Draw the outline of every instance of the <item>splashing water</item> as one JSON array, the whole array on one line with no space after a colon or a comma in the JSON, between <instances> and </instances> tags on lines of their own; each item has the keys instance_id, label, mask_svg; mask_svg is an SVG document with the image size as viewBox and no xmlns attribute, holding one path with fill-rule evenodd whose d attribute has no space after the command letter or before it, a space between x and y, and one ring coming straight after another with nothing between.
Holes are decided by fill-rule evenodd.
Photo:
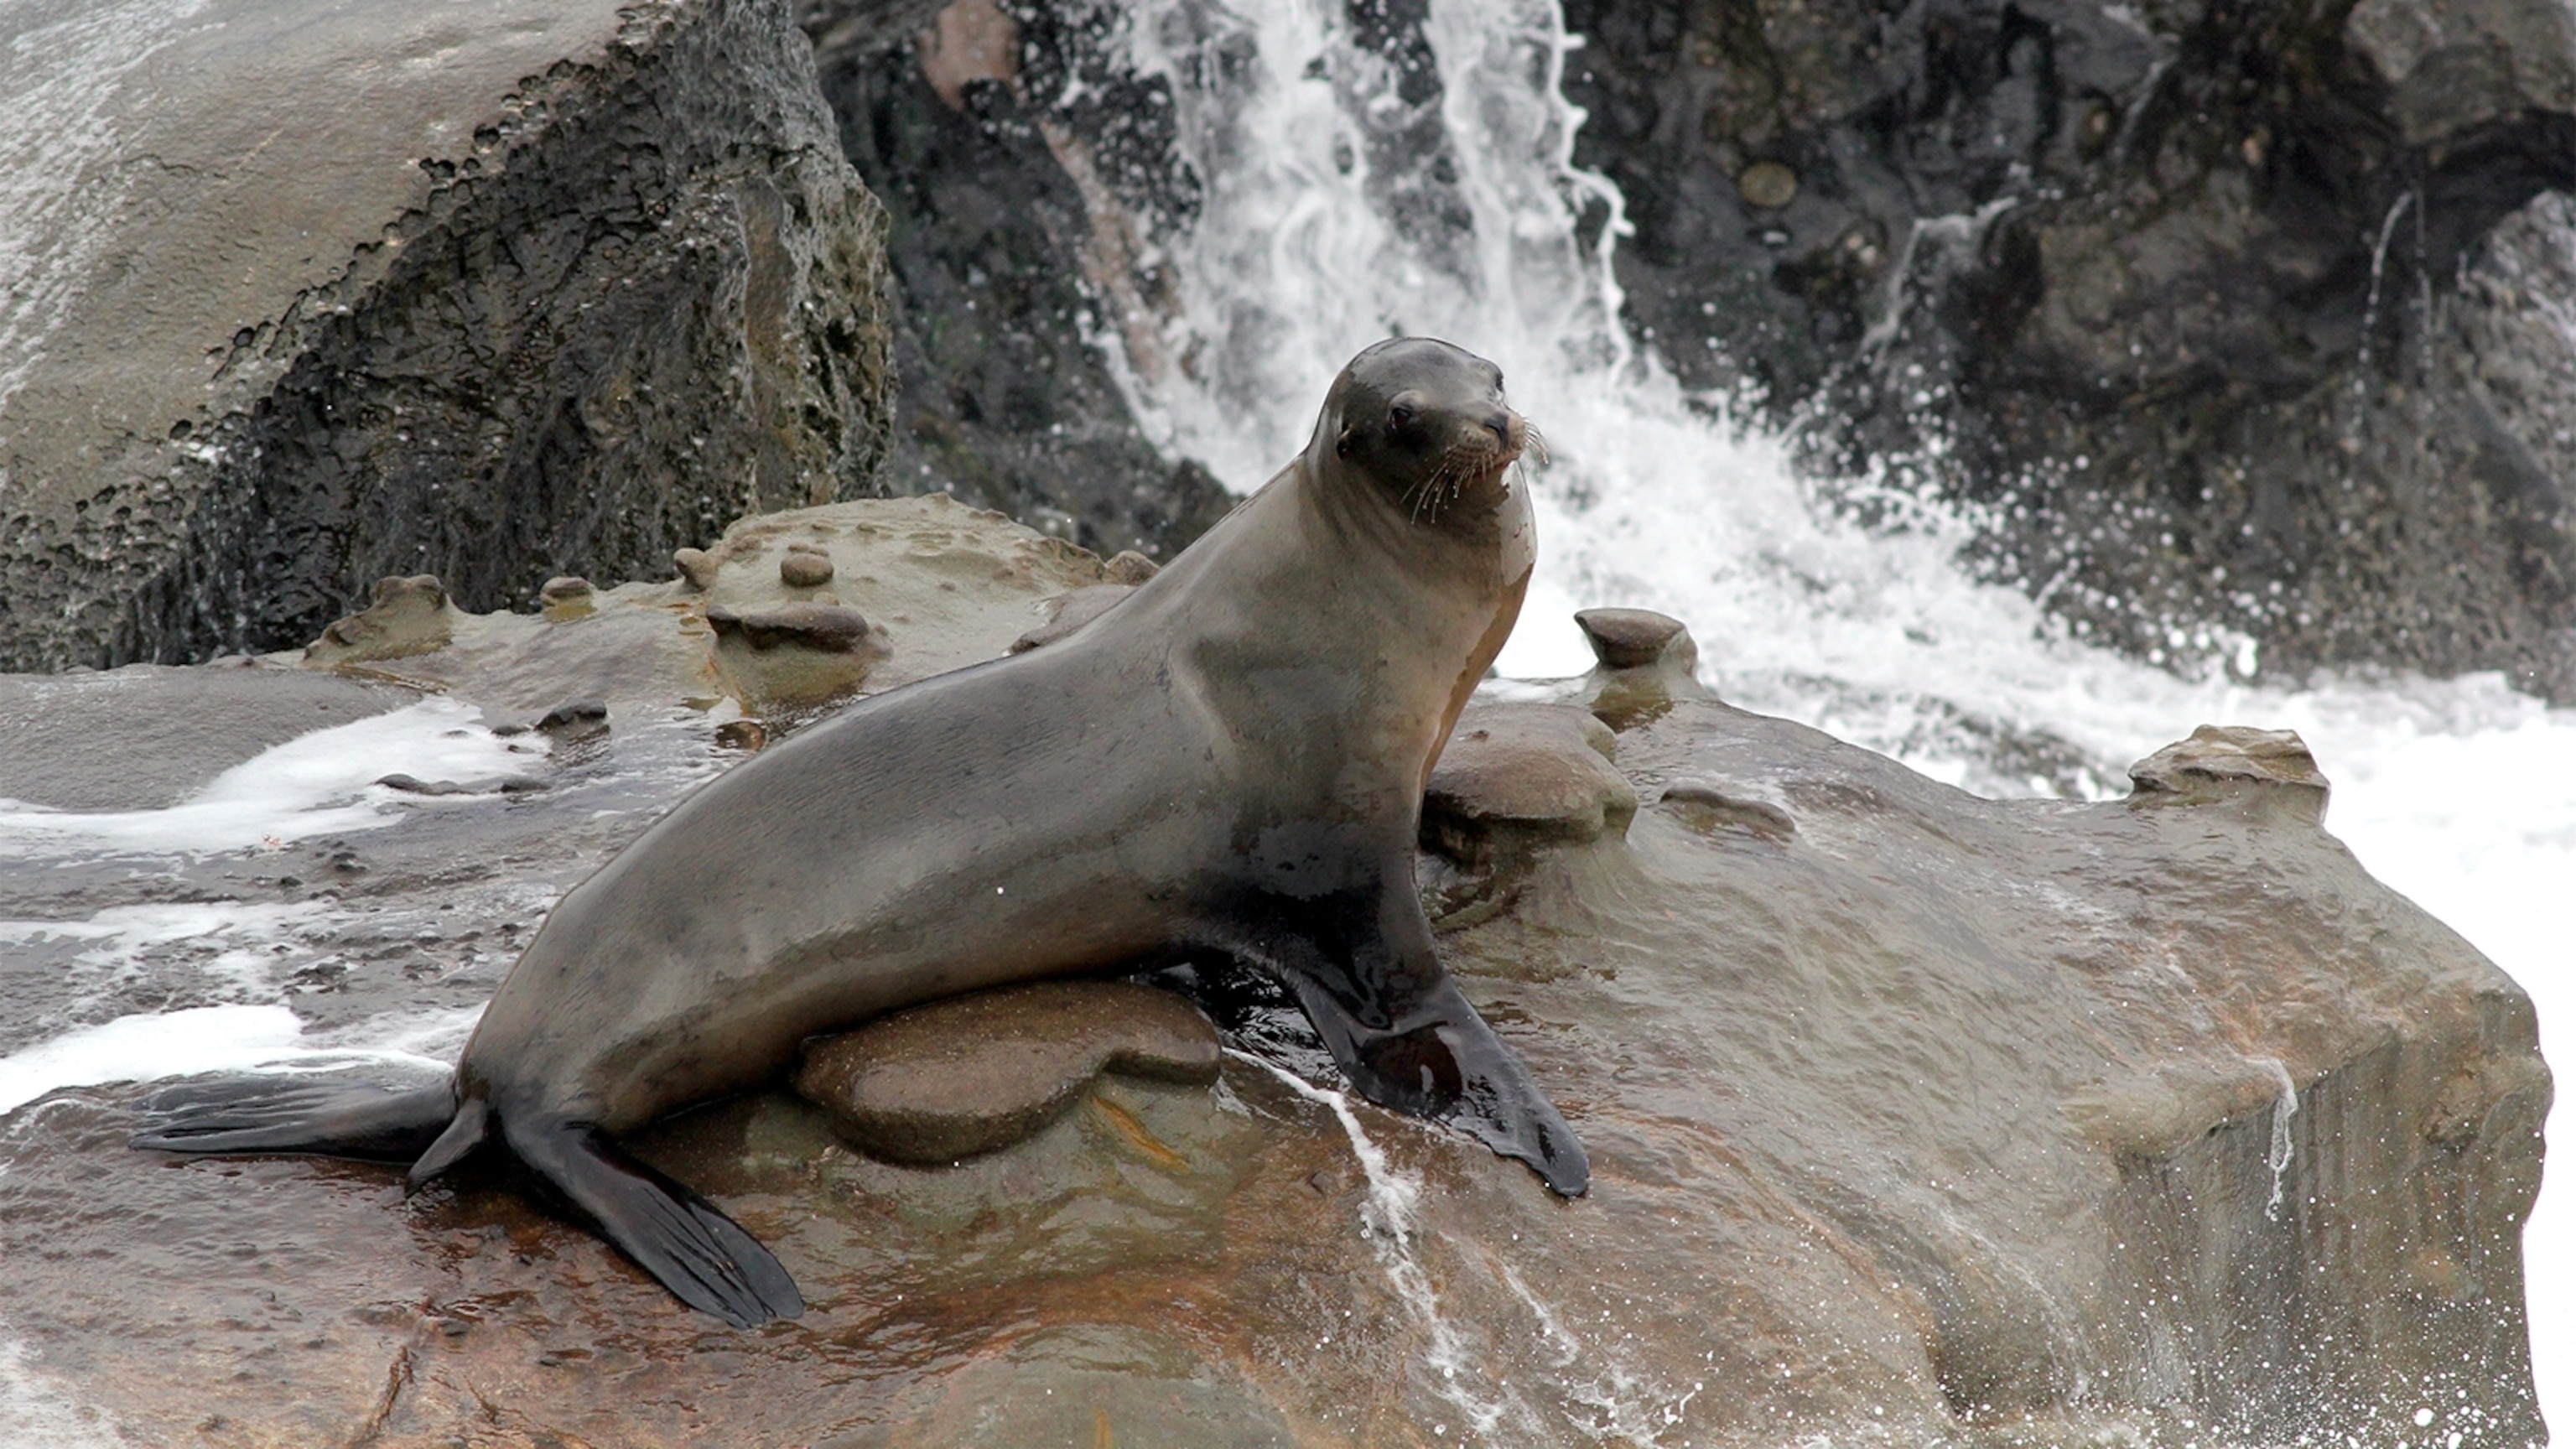
<instances>
[{"instance_id":1,"label":"splashing water","mask_svg":"<svg viewBox=\"0 0 2576 1449\"><path fill-rule=\"evenodd\" d=\"M1425 1360L1434 1371L1433 1388L1464 1415L1468 1425L1478 1436L1490 1436L1506 1417L1534 1426L1534 1415L1501 1385L1493 1398L1476 1393L1472 1359L1454 1323L1443 1315L1436 1292L1415 1251L1415 1223L1421 1195L1420 1183L1398 1171L1363 1129L1347 1098L1339 1091L1315 1086L1263 1058L1229 1048L1226 1054L1269 1073L1302 1098L1331 1110L1349 1139L1369 1189L1363 1205L1363 1227L1397 1297L1421 1324L1431 1340Z\"/></svg>"},{"instance_id":2,"label":"splashing water","mask_svg":"<svg viewBox=\"0 0 2576 1449\"><path fill-rule=\"evenodd\" d=\"M2265 1211L2266 1220L2277 1220L2284 1195L2284 1177L2293 1155L2292 1119L2299 1109L2298 1090L2285 1065L2278 1058L2266 1058L2265 1062L2277 1079L2281 1091L2270 1113L2270 1141L2267 1153L2267 1163L2271 1176L2271 1188Z\"/></svg>"},{"instance_id":3,"label":"splashing water","mask_svg":"<svg viewBox=\"0 0 2576 1449\"><path fill-rule=\"evenodd\" d=\"M1202 190L1196 218L1159 238L1178 298L1167 314L1122 319L1121 337L1154 336L1153 352L1112 356L1138 415L1160 444L1248 490L1303 444L1313 402L1352 351L1395 332L1444 336L1501 364L1512 396L1545 432L1553 461L1534 478L1543 558L1502 670L1521 677L1579 673L1591 660L1568 616L1576 606L1656 607L1692 626L1711 682L1733 703L1809 723L1983 794L2115 795L2127 764L2206 721L2298 729L2336 785L2334 828L2376 873L2467 935L2534 992L2546 1031L2576 1019L2576 972L2552 904L2576 868L2576 712L2549 709L2489 674L2444 681L2323 677L2300 689L2260 683L2255 646L2178 626L2173 645L2230 662L2189 678L2079 643L2021 592L1974 580L1955 559L1969 523L1911 496L1844 479L1884 521L1867 529L1828 509L1791 469L1785 441L1742 424L1718 398L1690 395L1623 333L1610 257L1624 226L1618 191L1570 161L1582 114L1558 93L1572 38L1550 0L1432 0L1422 35L1430 57L1355 33L1342 8L1294 0L1140 0L1119 21L1125 63L1170 85L1180 153ZM2528 1233L2536 1367L2546 1410L2575 1415L2576 1269L2576 1193L2550 1182Z\"/></svg>"}]
</instances>

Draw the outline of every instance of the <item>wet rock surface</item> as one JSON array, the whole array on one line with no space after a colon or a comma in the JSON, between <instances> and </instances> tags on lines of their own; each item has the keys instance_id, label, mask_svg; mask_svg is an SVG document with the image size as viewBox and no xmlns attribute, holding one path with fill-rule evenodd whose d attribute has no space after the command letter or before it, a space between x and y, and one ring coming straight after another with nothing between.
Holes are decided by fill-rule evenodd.
<instances>
[{"instance_id":1,"label":"wet rock surface","mask_svg":"<svg viewBox=\"0 0 2576 1449\"><path fill-rule=\"evenodd\" d=\"M592 1236L552 1220L500 1172L468 1169L407 1200L386 1168L302 1159L168 1159L126 1149L139 1087L64 1090L0 1119L0 1319L30 1373L137 1442L947 1445L1068 1442L1341 1445L1789 1442L1820 1436L1949 1443L2384 1441L2423 1428L2479 1446L2538 1438L2521 1313L2520 1247L2550 1090L2527 997L2455 936L2371 879L2313 819L2263 803L2314 773L2287 740L2222 730L2140 766L2142 781L2247 769L2282 782L2095 804L1975 799L1806 728L1676 696L1616 729L1566 704L1472 710L1557 763L1607 771L1639 806L1624 828L1532 838L1497 908L1443 913L1440 954L1590 1148L1594 1188L1570 1203L1468 1139L1359 1104L1344 1108L1277 1070L1331 1080L1290 1007L1199 983L1234 1045L1210 1085L1023 1071L1011 1090L1082 1076L1080 1102L1016 1142L948 1166L912 1167L852 1151L827 1111L775 1090L673 1118L633 1144L774 1246L812 1305L803 1319L741 1334L689 1314ZM624 666L601 736L542 758L545 791L415 799L380 828L136 867L107 857L0 873L0 1051L138 1009L283 1000L324 1044L419 1011L462 1028L552 898L723 759L709 710L672 722L674 668ZM785 540L822 537L842 581L876 575L890 632L897 599L958 599L954 639L915 624L867 687L905 667L905 648L993 658L1025 624L1033 594L986 559L971 590L935 550L855 551L855 511L737 529L711 591L775 589ZM599 616L481 636L380 667L444 667L451 697L518 697L517 649L568 697L565 636L618 652L621 595L703 609L708 595L677 582L601 589ZM185 934L93 944L134 910L202 913ZM1424 876L1474 868L1435 838ZM961 1052L1007 1038L947 1020ZM976 515L925 499L871 507Z\"/></svg>"},{"instance_id":2,"label":"wet rock surface","mask_svg":"<svg viewBox=\"0 0 2576 1449\"><path fill-rule=\"evenodd\" d=\"M434 574L471 611L524 603L550 573L632 577L741 512L849 498L874 487L891 426L881 212L840 158L806 44L779 3L707 0L425 9L215 0L133 16L71 4L21 4L0 25L19 57L0 87L23 140L0 152L26 233L0 328L0 667L187 659L305 643L386 575Z\"/></svg>"},{"instance_id":3,"label":"wet rock surface","mask_svg":"<svg viewBox=\"0 0 2576 1449\"><path fill-rule=\"evenodd\" d=\"M1149 986L1123 982L1065 982L988 991L909 1009L857 1030L809 1044L794 1083L797 1093L829 1114L842 1135L861 1150L889 1162L946 1166L1026 1140L1076 1106L1104 1072L1149 1080L1203 1085L1217 1081L1221 1060L1217 1030L1189 1000Z\"/></svg>"},{"instance_id":4,"label":"wet rock surface","mask_svg":"<svg viewBox=\"0 0 2576 1449\"><path fill-rule=\"evenodd\" d=\"M2259 640L2266 667L2368 659L2442 671L2501 666L2564 698L2576 608L2576 485L2556 423L2576 402L2564 316L2576 293L2567 271L2567 195L2576 188L2576 24L2551 0L2402 0L2346 6L2042 3L1751 7L1687 0L1632 5L1576 2L1567 96L1588 113L1574 156L1619 183L1634 232L1615 253L1631 322L1690 386L1748 389L1808 424L1820 464L1843 471L1877 458L1929 488L1985 507L1985 565L2031 588L2088 634L2156 660L2227 655L2211 624Z\"/></svg>"},{"instance_id":5,"label":"wet rock surface","mask_svg":"<svg viewBox=\"0 0 2576 1449\"><path fill-rule=\"evenodd\" d=\"M194 670L140 664L113 671L55 675L0 675L0 736L10 743L0 754L0 798L60 811L152 810L177 803L207 786L226 769L298 736L385 712L413 699L409 691L236 659Z\"/></svg>"}]
</instances>

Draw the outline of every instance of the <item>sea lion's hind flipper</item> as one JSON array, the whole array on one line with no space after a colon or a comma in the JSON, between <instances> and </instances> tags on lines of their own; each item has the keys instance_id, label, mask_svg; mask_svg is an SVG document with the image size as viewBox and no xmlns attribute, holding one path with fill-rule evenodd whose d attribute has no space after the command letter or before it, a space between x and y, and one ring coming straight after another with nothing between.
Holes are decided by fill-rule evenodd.
<instances>
[{"instance_id":1,"label":"sea lion's hind flipper","mask_svg":"<svg viewBox=\"0 0 2576 1449\"><path fill-rule=\"evenodd\" d=\"M1321 986L1293 972L1285 978L1346 1076L1363 1096L1389 1109L1445 1122L1485 1142L1496 1154L1526 1163L1561 1197L1581 1196L1589 1187L1588 1156L1574 1132L1529 1076L1526 1068L1446 978L1383 1027L1370 1027Z\"/></svg>"},{"instance_id":2,"label":"sea lion's hind flipper","mask_svg":"<svg viewBox=\"0 0 2576 1449\"><path fill-rule=\"evenodd\" d=\"M488 1132L489 1113L485 1098L474 1096L459 1104L452 1119L407 1170L405 1178L405 1195L415 1193L428 1182L446 1171L484 1142Z\"/></svg>"},{"instance_id":3,"label":"sea lion's hind flipper","mask_svg":"<svg viewBox=\"0 0 2576 1449\"><path fill-rule=\"evenodd\" d=\"M803 1314L804 1303L793 1281L776 1259L743 1229L695 1193L619 1151L603 1132L587 1125L554 1121L526 1122L503 1109L501 1131L513 1153L557 1191L605 1237L685 1303L742 1329Z\"/></svg>"},{"instance_id":4,"label":"sea lion's hind flipper","mask_svg":"<svg viewBox=\"0 0 2576 1449\"><path fill-rule=\"evenodd\" d=\"M141 1104L149 1124L129 1139L133 1147L194 1153L301 1153L400 1160L414 1156L430 1145L455 1113L455 1098L448 1082L405 1092L268 1075L181 1084L154 1093Z\"/></svg>"}]
</instances>

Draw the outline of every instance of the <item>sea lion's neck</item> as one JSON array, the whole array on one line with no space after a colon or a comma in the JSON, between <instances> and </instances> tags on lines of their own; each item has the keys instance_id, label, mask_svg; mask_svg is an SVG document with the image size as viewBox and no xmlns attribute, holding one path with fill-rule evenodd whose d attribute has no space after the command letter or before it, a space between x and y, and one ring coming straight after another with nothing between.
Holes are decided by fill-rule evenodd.
<instances>
[{"instance_id":1,"label":"sea lion's neck","mask_svg":"<svg viewBox=\"0 0 2576 1449\"><path fill-rule=\"evenodd\" d=\"M1341 769L1370 775L1363 791L1410 798L1373 808L1410 810L1459 710L1494 659L1518 612L1532 557L1527 504L1511 490L1486 505L1482 520L1446 519L1440 529L1410 521L1368 483L1316 466L1312 453L1303 455L1119 608L1127 634L1183 644L1206 691L1247 728L1288 737L1337 740ZM1200 585L1222 577L1223 589Z\"/></svg>"}]
</instances>

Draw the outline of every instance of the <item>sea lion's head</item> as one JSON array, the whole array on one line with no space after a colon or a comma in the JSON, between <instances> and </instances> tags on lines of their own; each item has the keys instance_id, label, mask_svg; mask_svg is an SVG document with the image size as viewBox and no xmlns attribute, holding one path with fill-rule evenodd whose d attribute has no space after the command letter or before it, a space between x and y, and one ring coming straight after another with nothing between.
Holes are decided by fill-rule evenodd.
<instances>
[{"instance_id":1,"label":"sea lion's head","mask_svg":"<svg viewBox=\"0 0 2576 1449\"><path fill-rule=\"evenodd\" d=\"M1501 370L1493 363L1446 342L1416 337L1382 341L1362 351L1341 371L1328 395L1318 439L1344 469L1371 482L1413 521L1434 523L1463 512L1488 511L1500 496L1502 476L1531 442L1526 422L1504 402Z\"/></svg>"}]
</instances>

